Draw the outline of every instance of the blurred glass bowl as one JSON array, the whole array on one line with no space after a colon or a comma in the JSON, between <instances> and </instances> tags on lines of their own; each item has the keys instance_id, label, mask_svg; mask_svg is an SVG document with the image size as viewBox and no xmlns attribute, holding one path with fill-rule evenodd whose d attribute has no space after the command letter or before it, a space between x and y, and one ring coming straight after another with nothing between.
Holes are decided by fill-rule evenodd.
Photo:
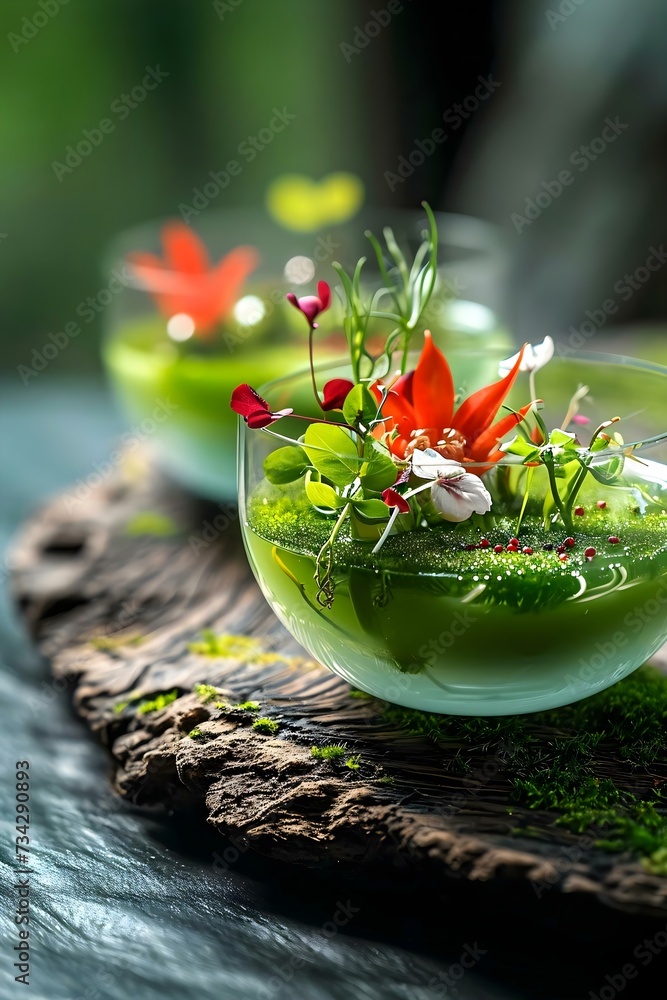
<instances>
[{"instance_id":1,"label":"blurred glass bowl","mask_svg":"<svg viewBox=\"0 0 667 1000\"><path fill-rule=\"evenodd\" d=\"M109 270L122 271L126 287L109 308L109 325L102 353L113 388L130 423L149 426L150 446L162 468L196 493L218 501L236 497L236 419L228 404L233 388L240 383L261 384L304 366L307 334L303 317L285 302L286 291L309 295L319 279L335 283L332 260L352 269L361 255L369 257L364 273L368 284L381 284L364 231L391 226L402 248L414 254L426 222L424 212L367 212L344 224L307 234L285 230L260 211L236 209L208 215L197 228L214 263L239 244L257 247L261 259L212 346L196 342L186 316L168 317L156 307L154 296L160 289L128 272L127 255L137 251L160 252L160 225L156 223L130 230L118 239L111 252ZM511 339L497 317L502 314L505 258L496 229L482 221L460 215L438 214L440 276L424 322L444 349L463 345L511 351ZM318 363L342 354L345 345L336 305L321 316L316 348ZM167 416L156 420L155 411Z\"/></svg>"}]
</instances>

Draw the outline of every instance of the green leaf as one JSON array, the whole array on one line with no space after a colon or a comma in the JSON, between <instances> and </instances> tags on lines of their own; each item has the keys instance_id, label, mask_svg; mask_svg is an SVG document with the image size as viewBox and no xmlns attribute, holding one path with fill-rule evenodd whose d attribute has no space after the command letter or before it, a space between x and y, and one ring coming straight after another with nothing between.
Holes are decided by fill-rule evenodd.
<instances>
[{"instance_id":1,"label":"green leaf","mask_svg":"<svg viewBox=\"0 0 667 1000\"><path fill-rule=\"evenodd\" d=\"M334 424L317 423L309 426L304 436L304 450L315 469L323 476L339 487L347 486L358 476L361 464L354 442L346 431Z\"/></svg>"},{"instance_id":2,"label":"green leaf","mask_svg":"<svg viewBox=\"0 0 667 1000\"><path fill-rule=\"evenodd\" d=\"M381 492L395 483L398 470L387 449L379 442L371 438L367 438L364 445L364 463L361 467L360 472L361 483L364 490L374 492Z\"/></svg>"},{"instance_id":3,"label":"green leaf","mask_svg":"<svg viewBox=\"0 0 667 1000\"><path fill-rule=\"evenodd\" d=\"M378 404L375 398L366 385L359 383L352 388L346 397L343 407L343 412L346 422L350 425L355 426L362 423L366 428L377 416Z\"/></svg>"},{"instance_id":4,"label":"green leaf","mask_svg":"<svg viewBox=\"0 0 667 1000\"><path fill-rule=\"evenodd\" d=\"M313 505L319 508L330 510L336 510L344 506L346 502L332 487L320 482L310 480L306 482L305 488L308 498Z\"/></svg>"},{"instance_id":5,"label":"green leaf","mask_svg":"<svg viewBox=\"0 0 667 1000\"><path fill-rule=\"evenodd\" d=\"M529 461L540 461L540 449L536 446L525 440L522 437L518 436L503 446L503 452L509 454L513 454L521 457Z\"/></svg>"},{"instance_id":6,"label":"green leaf","mask_svg":"<svg viewBox=\"0 0 667 1000\"><path fill-rule=\"evenodd\" d=\"M352 506L354 511L363 521L368 522L384 521L388 520L391 512L387 506L382 500L376 499L371 499L367 500L352 500Z\"/></svg>"},{"instance_id":7,"label":"green leaf","mask_svg":"<svg viewBox=\"0 0 667 1000\"><path fill-rule=\"evenodd\" d=\"M391 363L389 356L387 354L383 353L375 362L372 369L372 376L377 379L384 378L389 371Z\"/></svg>"},{"instance_id":8,"label":"green leaf","mask_svg":"<svg viewBox=\"0 0 667 1000\"><path fill-rule=\"evenodd\" d=\"M273 484L286 484L294 481L302 477L310 466L309 458L300 446L286 446L280 448L268 455L264 462L264 470L266 478Z\"/></svg>"},{"instance_id":9,"label":"green leaf","mask_svg":"<svg viewBox=\"0 0 667 1000\"><path fill-rule=\"evenodd\" d=\"M602 466L588 465L588 472L601 484L609 486L614 485L622 473L624 466L624 456L616 456Z\"/></svg>"},{"instance_id":10,"label":"green leaf","mask_svg":"<svg viewBox=\"0 0 667 1000\"><path fill-rule=\"evenodd\" d=\"M553 445L567 449L572 448L576 448L575 435L564 431L560 429L554 429L549 436L549 443Z\"/></svg>"}]
</instances>

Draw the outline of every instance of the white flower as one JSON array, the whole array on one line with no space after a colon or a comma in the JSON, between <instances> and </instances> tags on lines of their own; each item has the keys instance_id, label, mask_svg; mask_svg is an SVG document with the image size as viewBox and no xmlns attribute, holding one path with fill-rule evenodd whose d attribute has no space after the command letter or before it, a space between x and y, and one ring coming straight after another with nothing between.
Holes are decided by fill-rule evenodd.
<instances>
[{"instance_id":1,"label":"white flower","mask_svg":"<svg viewBox=\"0 0 667 1000\"><path fill-rule=\"evenodd\" d=\"M461 522L467 520L473 513L484 514L491 509L492 499L488 491L478 476L466 472L464 468L454 461L444 459L432 449L421 450L415 449L412 458L412 472L419 478L432 481L431 490L431 499L444 519L451 522Z\"/></svg>"},{"instance_id":2,"label":"white flower","mask_svg":"<svg viewBox=\"0 0 667 1000\"><path fill-rule=\"evenodd\" d=\"M520 368L521 372L534 373L546 365L554 357L555 348L554 341L550 336L546 336L542 343L536 345L526 344ZM504 378L511 370L518 359L520 351L499 364L499 375Z\"/></svg>"}]
</instances>

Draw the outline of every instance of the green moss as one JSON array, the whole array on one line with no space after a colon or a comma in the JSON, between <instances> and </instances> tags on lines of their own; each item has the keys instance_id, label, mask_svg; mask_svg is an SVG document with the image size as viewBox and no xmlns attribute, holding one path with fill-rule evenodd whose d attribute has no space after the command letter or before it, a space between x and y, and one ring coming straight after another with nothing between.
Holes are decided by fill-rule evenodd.
<instances>
[{"instance_id":1,"label":"green moss","mask_svg":"<svg viewBox=\"0 0 667 1000\"><path fill-rule=\"evenodd\" d=\"M355 754L347 758L345 762L345 766L351 770L355 771L359 769L361 761L361 754Z\"/></svg>"},{"instance_id":2,"label":"green moss","mask_svg":"<svg viewBox=\"0 0 667 1000\"><path fill-rule=\"evenodd\" d=\"M213 658L232 658L244 663L259 665L268 665L281 662L289 664L293 660L280 654L262 651L262 645L260 640L243 635L217 634L211 630L204 630L201 634L201 640L189 644L188 649L196 654Z\"/></svg>"},{"instance_id":3,"label":"green moss","mask_svg":"<svg viewBox=\"0 0 667 1000\"><path fill-rule=\"evenodd\" d=\"M610 511L592 508L584 518L577 518L576 547L569 551L567 563L559 560L557 552L542 550L545 542L553 543L563 536L563 530L545 531L541 514L526 515L521 530L521 545L534 549L532 554L493 551L497 543L505 546L516 530L516 516L495 516L494 527L483 531L490 542L488 549L477 548L483 530L473 518L456 525L444 522L390 536L376 555L371 554L368 544L352 537L349 518L342 526L336 538L335 564L340 573L353 569L389 575L396 586L404 579L419 577L420 585L437 588L437 592L452 597L463 597L480 581L494 580L477 598L476 606L491 602L524 611L557 607L580 591L582 577L591 590L608 582L610 558L621 559L629 581L638 576L658 578L667 566L667 515L657 510L638 517L625 499L613 514L613 531L623 539L623 545L616 547L609 545ZM302 483L279 487L263 483L249 500L248 519L253 532L279 549L315 559L331 531L331 519L319 513L306 497ZM592 545L600 557L588 562L583 553Z\"/></svg>"},{"instance_id":4,"label":"green moss","mask_svg":"<svg viewBox=\"0 0 667 1000\"><path fill-rule=\"evenodd\" d=\"M158 694L155 698L143 702L138 706L137 713L142 715L163 709L176 700L178 696L177 690Z\"/></svg>"},{"instance_id":5,"label":"green moss","mask_svg":"<svg viewBox=\"0 0 667 1000\"><path fill-rule=\"evenodd\" d=\"M91 638L88 644L93 648L99 651L106 651L111 652L122 647L127 646L135 647L139 645L144 641L144 637L138 633L124 636L115 637L102 635Z\"/></svg>"},{"instance_id":6,"label":"green moss","mask_svg":"<svg viewBox=\"0 0 667 1000\"><path fill-rule=\"evenodd\" d=\"M202 683L196 683L193 689L203 704L207 703L218 697L218 691L213 685Z\"/></svg>"},{"instance_id":7,"label":"green moss","mask_svg":"<svg viewBox=\"0 0 667 1000\"><path fill-rule=\"evenodd\" d=\"M267 735L275 735L279 729L279 724L273 720L263 717L255 720L252 725L252 729Z\"/></svg>"},{"instance_id":8,"label":"green moss","mask_svg":"<svg viewBox=\"0 0 667 1000\"><path fill-rule=\"evenodd\" d=\"M340 745L330 745L322 747L312 746L311 749L311 756L319 760L332 761L344 756L347 751L345 746Z\"/></svg>"},{"instance_id":9,"label":"green moss","mask_svg":"<svg viewBox=\"0 0 667 1000\"><path fill-rule=\"evenodd\" d=\"M391 705L383 707L384 721L451 749L450 767L471 771L476 761L496 758L498 780L510 782L516 804L543 813L557 813L554 823L579 834L589 832L601 848L616 852L629 851L643 858L646 869L667 875L667 804L654 790L643 797L634 792L638 773L644 772L647 787L652 783L650 773L657 766L667 766L667 740L664 733L667 716L667 677L646 666L609 689L573 705L548 712L502 718L472 718L434 715ZM612 771L620 776L613 781L609 776L609 761L616 761ZM528 834L527 829L517 828L517 833Z\"/></svg>"},{"instance_id":10,"label":"green moss","mask_svg":"<svg viewBox=\"0 0 667 1000\"><path fill-rule=\"evenodd\" d=\"M232 706L232 710L237 711L254 712L260 710L260 703L255 701L246 701L244 702L238 703Z\"/></svg>"},{"instance_id":11,"label":"green moss","mask_svg":"<svg viewBox=\"0 0 667 1000\"><path fill-rule=\"evenodd\" d=\"M171 537L180 533L180 528L172 518L159 512L146 511L137 514L129 520L125 526L125 534L132 536L147 535L157 537Z\"/></svg>"},{"instance_id":12,"label":"green moss","mask_svg":"<svg viewBox=\"0 0 667 1000\"><path fill-rule=\"evenodd\" d=\"M395 778L390 775L384 775L378 779L378 784L385 785L391 785L395 784Z\"/></svg>"},{"instance_id":13,"label":"green moss","mask_svg":"<svg viewBox=\"0 0 667 1000\"><path fill-rule=\"evenodd\" d=\"M226 711L230 708L224 702L218 701L216 702L215 703L215 708L223 711Z\"/></svg>"},{"instance_id":14,"label":"green moss","mask_svg":"<svg viewBox=\"0 0 667 1000\"><path fill-rule=\"evenodd\" d=\"M143 696L142 692L138 691L134 691L128 694L126 698L114 704L113 711L118 714L122 712L132 703L141 699Z\"/></svg>"},{"instance_id":15,"label":"green moss","mask_svg":"<svg viewBox=\"0 0 667 1000\"><path fill-rule=\"evenodd\" d=\"M369 700L373 697L365 692L360 690L354 689L349 690L349 697L356 699L365 700Z\"/></svg>"},{"instance_id":16,"label":"green moss","mask_svg":"<svg viewBox=\"0 0 667 1000\"><path fill-rule=\"evenodd\" d=\"M205 735L199 727L194 727L187 735L189 738L194 739L204 738L204 734Z\"/></svg>"}]
</instances>

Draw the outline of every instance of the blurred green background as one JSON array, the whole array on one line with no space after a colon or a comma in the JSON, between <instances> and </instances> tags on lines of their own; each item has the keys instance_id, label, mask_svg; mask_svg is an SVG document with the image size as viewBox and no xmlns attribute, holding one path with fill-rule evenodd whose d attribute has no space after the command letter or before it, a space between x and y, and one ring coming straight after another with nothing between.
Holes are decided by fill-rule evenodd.
<instances>
[{"instance_id":1,"label":"blurred green background","mask_svg":"<svg viewBox=\"0 0 667 1000\"><path fill-rule=\"evenodd\" d=\"M76 319L78 306L103 287L102 262L110 239L128 226L173 215L210 176L236 155L240 144L267 125L276 106L297 117L216 199L211 208L263 204L267 183L284 172L297 171L317 179L335 170L351 171L363 178L369 205L416 207L423 197L439 208L458 209L496 221L506 235L512 264L513 329L518 340L580 327L620 276L638 266L667 229L663 178L667 85L667 8L650 0L638 0L631 9L616 0L588 0L557 20L530 0L476 0L464 5L434 5L426 0L282 0L3 0L0 10L0 363L11 379L46 337ZM567 164L574 149L598 134L604 118L621 115L629 129L541 218L518 234L510 218ZM50 366L44 377L99 370L98 347L104 313ZM659 275L620 307L612 322L663 321L667 283ZM385 175L444 122L447 138L426 161L392 188ZM54 166L106 117L114 128L70 173ZM142 80L149 66L169 75L134 108L112 111ZM491 74L498 83L490 99L460 118L452 110Z\"/></svg>"}]
</instances>

